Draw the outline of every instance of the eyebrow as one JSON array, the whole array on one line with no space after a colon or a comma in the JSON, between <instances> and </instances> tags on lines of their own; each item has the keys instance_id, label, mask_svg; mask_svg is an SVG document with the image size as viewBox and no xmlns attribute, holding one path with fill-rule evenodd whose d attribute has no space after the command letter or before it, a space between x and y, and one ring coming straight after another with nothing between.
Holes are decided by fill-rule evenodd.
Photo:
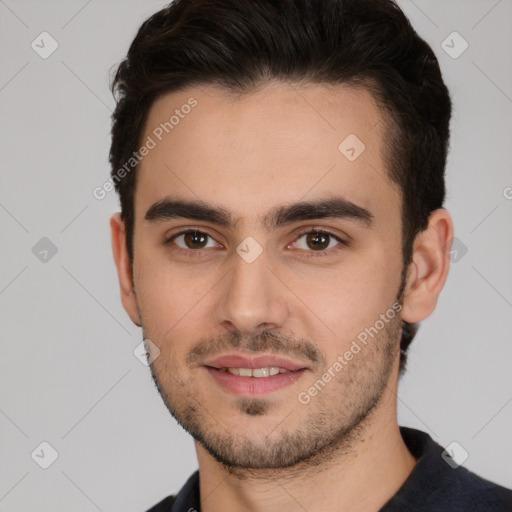
<instances>
[{"instance_id":1,"label":"eyebrow","mask_svg":"<svg viewBox=\"0 0 512 512\"><path fill-rule=\"evenodd\" d=\"M328 218L337 219L345 219L358 222L366 227L371 227L374 217L368 210L356 204L341 197L336 197L329 199L301 202L273 208L263 219L263 225L269 231L299 221ZM227 228L233 228L239 223L240 219L235 217L226 209L199 201L176 199L167 197L151 205L145 215L145 220L149 222L163 221L175 218L185 218L209 222Z\"/></svg>"}]
</instances>

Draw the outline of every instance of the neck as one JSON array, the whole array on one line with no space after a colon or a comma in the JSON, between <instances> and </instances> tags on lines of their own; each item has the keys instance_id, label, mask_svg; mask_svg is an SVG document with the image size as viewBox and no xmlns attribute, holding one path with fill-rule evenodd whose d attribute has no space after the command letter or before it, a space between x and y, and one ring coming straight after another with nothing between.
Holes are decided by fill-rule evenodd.
<instances>
[{"instance_id":1,"label":"neck","mask_svg":"<svg viewBox=\"0 0 512 512\"><path fill-rule=\"evenodd\" d=\"M374 512L382 507L398 490L410 474L416 462L403 441L396 418L396 396L390 382L379 404L347 442L335 448L329 447L329 457L324 457L325 463L319 462L321 457L292 468L265 470L232 470L219 463L197 442L196 447L199 462L201 510L205 512L220 510L227 512L243 510L251 512L274 512L291 509L318 510L334 510L356 512Z\"/></svg>"}]
</instances>

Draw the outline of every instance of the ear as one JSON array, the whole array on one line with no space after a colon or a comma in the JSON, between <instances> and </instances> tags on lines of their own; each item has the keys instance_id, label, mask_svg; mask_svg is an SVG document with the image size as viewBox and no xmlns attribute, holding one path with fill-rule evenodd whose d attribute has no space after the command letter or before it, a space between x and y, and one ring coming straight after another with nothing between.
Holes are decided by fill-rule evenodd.
<instances>
[{"instance_id":1,"label":"ear","mask_svg":"<svg viewBox=\"0 0 512 512\"><path fill-rule=\"evenodd\" d=\"M412 261L409 266L406 287L405 286L402 316L403 320L410 323L418 322L428 317L435 309L438 297L446 281L450 264L450 248L453 238L453 225L449 212L444 209L437 209L430 214L427 228L416 236L413 247Z\"/></svg>"},{"instance_id":2,"label":"ear","mask_svg":"<svg viewBox=\"0 0 512 512\"><path fill-rule=\"evenodd\" d=\"M135 325L141 326L141 322L133 286L133 278L131 262L128 255L126 241L126 234L124 222L121 217L120 213L116 213L111 217L110 222L112 245L113 255L118 275L120 285L121 299L124 308Z\"/></svg>"}]
</instances>

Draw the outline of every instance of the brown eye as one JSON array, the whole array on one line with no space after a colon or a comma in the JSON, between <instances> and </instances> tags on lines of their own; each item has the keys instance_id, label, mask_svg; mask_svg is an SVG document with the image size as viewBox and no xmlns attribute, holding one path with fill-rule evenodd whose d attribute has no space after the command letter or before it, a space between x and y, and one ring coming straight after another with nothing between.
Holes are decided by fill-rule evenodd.
<instances>
[{"instance_id":1,"label":"brown eye","mask_svg":"<svg viewBox=\"0 0 512 512\"><path fill-rule=\"evenodd\" d=\"M173 236L168 240L167 244L175 243L180 248L186 250L199 250L209 248L216 247L216 243L209 234L196 230L189 230L177 234Z\"/></svg>"},{"instance_id":2,"label":"brown eye","mask_svg":"<svg viewBox=\"0 0 512 512\"><path fill-rule=\"evenodd\" d=\"M311 253L315 252L320 254L327 253L332 248L342 245L347 245L341 238L329 232L317 230L311 230L300 234L294 243L295 248L301 249Z\"/></svg>"},{"instance_id":3,"label":"brown eye","mask_svg":"<svg viewBox=\"0 0 512 512\"><path fill-rule=\"evenodd\" d=\"M329 246L330 236L323 233L313 232L306 235L306 242L311 249L318 250L324 250Z\"/></svg>"},{"instance_id":4,"label":"brown eye","mask_svg":"<svg viewBox=\"0 0 512 512\"><path fill-rule=\"evenodd\" d=\"M208 235L200 232L195 231L193 232L189 232L184 234L184 241L186 246L191 249L204 248L207 241Z\"/></svg>"}]
</instances>

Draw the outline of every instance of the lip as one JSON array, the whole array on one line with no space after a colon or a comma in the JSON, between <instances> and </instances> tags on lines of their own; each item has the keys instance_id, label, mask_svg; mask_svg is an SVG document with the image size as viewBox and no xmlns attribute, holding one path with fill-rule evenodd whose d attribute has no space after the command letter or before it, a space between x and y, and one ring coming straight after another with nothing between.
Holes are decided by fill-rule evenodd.
<instances>
[{"instance_id":1,"label":"lip","mask_svg":"<svg viewBox=\"0 0 512 512\"><path fill-rule=\"evenodd\" d=\"M248 368L252 369L270 367L278 367L293 372L308 368L304 363L298 363L284 358L266 355L254 356L246 356L238 354L227 354L229 355L219 356L205 363L204 366L211 367L216 369L229 368Z\"/></svg>"},{"instance_id":2,"label":"lip","mask_svg":"<svg viewBox=\"0 0 512 512\"><path fill-rule=\"evenodd\" d=\"M309 369L303 364L294 362L284 358L266 355L256 356L246 356L238 354L232 354L217 357L205 363L204 367L217 384L225 390L237 395L247 397L264 395L281 389L297 381ZM266 367L278 367L287 370L287 372L265 377L246 377L235 375L223 370L226 368L264 368Z\"/></svg>"},{"instance_id":3,"label":"lip","mask_svg":"<svg viewBox=\"0 0 512 512\"><path fill-rule=\"evenodd\" d=\"M264 395L281 389L297 381L307 370L301 369L287 373L282 373L267 377L244 377L237 375L212 367L205 367L205 368L217 384L227 391L240 396L251 397Z\"/></svg>"}]
</instances>

